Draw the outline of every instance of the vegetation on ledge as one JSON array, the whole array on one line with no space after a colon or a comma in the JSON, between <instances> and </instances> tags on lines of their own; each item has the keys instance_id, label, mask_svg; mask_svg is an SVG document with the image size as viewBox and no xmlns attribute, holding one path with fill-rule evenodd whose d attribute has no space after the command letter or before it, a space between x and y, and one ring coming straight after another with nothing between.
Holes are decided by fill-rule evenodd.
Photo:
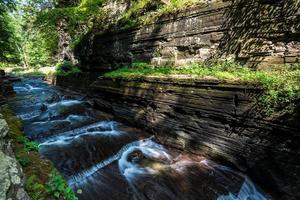
<instances>
[{"instance_id":1,"label":"vegetation on ledge","mask_svg":"<svg viewBox=\"0 0 300 200\"><path fill-rule=\"evenodd\" d=\"M56 75L63 76L68 76L73 74L77 74L81 72L81 71L78 65L76 65L69 61L64 61L63 63L59 63L56 67L55 72Z\"/></svg>"},{"instance_id":2,"label":"vegetation on ledge","mask_svg":"<svg viewBox=\"0 0 300 200\"><path fill-rule=\"evenodd\" d=\"M11 138L14 144L14 150L16 157L23 169L23 171L26 177L25 188L32 200L59 199L73 200L77 200L77 198L72 191L67 185L63 178L57 171L49 160L42 158L38 151L38 145L36 142L32 141L25 137L22 131L22 124L21 122L10 109L7 105L5 105L0 107L0 112L8 124L10 129L9 137Z\"/></svg>"},{"instance_id":3,"label":"vegetation on ledge","mask_svg":"<svg viewBox=\"0 0 300 200\"><path fill-rule=\"evenodd\" d=\"M295 106L299 103L300 97L300 64L296 64L289 66L280 66L279 68L266 71L260 71L254 70L246 66L229 61L225 61L209 66L204 64L200 64L175 68L167 66L153 66L146 63L133 63L129 66L107 73L103 76L112 78L123 77L125 78L153 76L162 77L173 75L185 75L194 78L206 78L217 79L221 81L255 85L261 87L265 90L265 94L260 98L260 102L267 115L277 111L286 110L293 110Z\"/></svg>"}]
</instances>

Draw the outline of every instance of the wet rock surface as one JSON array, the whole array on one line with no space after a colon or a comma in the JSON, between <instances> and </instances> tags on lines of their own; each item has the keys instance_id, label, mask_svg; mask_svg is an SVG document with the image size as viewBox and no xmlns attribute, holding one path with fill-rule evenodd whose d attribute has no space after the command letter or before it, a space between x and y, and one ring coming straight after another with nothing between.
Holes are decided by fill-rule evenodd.
<instances>
[{"instance_id":1,"label":"wet rock surface","mask_svg":"<svg viewBox=\"0 0 300 200\"><path fill-rule=\"evenodd\" d=\"M157 139L142 131L125 125L116 121L115 118L97 110L90 104L86 104L86 98L47 85L40 80L25 80L14 85L17 94L16 98L11 98L10 102L20 118L24 120L26 134L40 143L40 153L50 159L65 178L70 186L81 200L115 199L120 200L137 199L141 200L152 199L185 199L190 200L205 199L210 200L235 199L241 196L257 200L271 199L271 197L260 189L244 174L204 158L163 146ZM46 102L52 95L59 96L58 101ZM47 131L41 131L43 126ZM81 105L85 105L82 110Z\"/></svg>"}]
</instances>

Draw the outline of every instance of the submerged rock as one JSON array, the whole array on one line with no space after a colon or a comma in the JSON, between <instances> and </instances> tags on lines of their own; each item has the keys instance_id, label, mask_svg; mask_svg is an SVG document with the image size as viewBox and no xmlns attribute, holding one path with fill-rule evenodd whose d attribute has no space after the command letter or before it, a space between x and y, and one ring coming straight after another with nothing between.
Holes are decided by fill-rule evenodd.
<instances>
[{"instance_id":1,"label":"submerged rock","mask_svg":"<svg viewBox=\"0 0 300 200\"><path fill-rule=\"evenodd\" d=\"M140 162L145 158L142 151L141 150L138 150L134 151L128 155L127 159L129 162L138 163Z\"/></svg>"},{"instance_id":2,"label":"submerged rock","mask_svg":"<svg viewBox=\"0 0 300 200\"><path fill-rule=\"evenodd\" d=\"M43 103L40 109L40 111L44 112L49 108L44 104Z\"/></svg>"}]
</instances>

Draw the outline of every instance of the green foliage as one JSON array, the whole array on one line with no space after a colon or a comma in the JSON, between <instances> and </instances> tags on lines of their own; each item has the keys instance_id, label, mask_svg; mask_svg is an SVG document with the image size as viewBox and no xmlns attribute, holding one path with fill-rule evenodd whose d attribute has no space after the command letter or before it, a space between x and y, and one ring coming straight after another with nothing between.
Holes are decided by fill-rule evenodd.
<instances>
[{"instance_id":1,"label":"green foliage","mask_svg":"<svg viewBox=\"0 0 300 200\"><path fill-rule=\"evenodd\" d=\"M33 151L38 151L39 149L39 144L36 142L30 140L26 137L24 136L20 136L16 138L19 143L22 144L23 144L24 148L24 150L28 152Z\"/></svg>"},{"instance_id":2,"label":"green foliage","mask_svg":"<svg viewBox=\"0 0 300 200\"><path fill-rule=\"evenodd\" d=\"M25 33L26 34L23 38L23 47L24 59L28 59L26 61L28 66L31 67L37 68L53 64L54 62L54 52L51 51L51 49L55 49L57 47L56 42L56 36L52 34L50 34L46 35L46 34L38 30L34 29L30 30Z\"/></svg>"},{"instance_id":3,"label":"green foliage","mask_svg":"<svg viewBox=\"0 0 300 200\"><path fill-rule=\"evenodd\" d=\"M0 66L16 66L23 65L24 68L45 66L53 63L55 52L51 51L57 47L57 41L55 37L53 37L52 31L43 32L33 24L36 19L38 13L48 9L46 5L51 5L51 0L30 0L26 1L18 0L13 1L11 0L0 0L0 28L1 32L0 37ZM6 5L4 10L2 5ZM10 2L8 4L2 2Z\"/></svg>"},{"instance_id":4,"label":"green foliage","mask_svg":"<svg viewBox=\"0 0 300 200\"><path fill-rule=\"evenodd\" d=\"M3 65L10 62L14 62L12 63L18 62L19 58L16 49L16 44L17 42L15 36L15 28L13 24L12 15L10 14L15 8L15 2L12 0L0 0L0 65Z\"/></svg>"},{"instance_id":5,"label":"green foliage","mask_svg":"<svg viewBox=\"0 0 300 200\"><path fill-rule=\"evenodd\" d=\"M40 12L35 22L35 24L41 32L46 33L51 40L49 41L55 41L56 46L54 45L50 47L51 51L55 53L57 50L57 41L58 37L56 31L49 32L48 30L56 30L57 23L59 19L66 18L68 22L67 26L67 30L69 34L70 34L72 38L70 46L74 47L84 34L86 34L92 25L92 18L95 18L101 16L103 12L100 9L102 4L105 0L82 0L78 6L59 7L54 9L47 10L43 12Z\"/></svg>"},{"instance_id":6,"label":"green foliage","mask_svg":"<svg viewBox=\"0 0 300 200\"><path fill-rule=\"evenodd\" d=\"M265 94L261 97L260 102L267 115L277 111L283 110L292 110L299 103L300 97L300 70L299 63L291 66L281 66L281 69L266 71L256 71L240 64L229 61L224 62L216 63L212 66L208 66L204 64L200 64L176 68L168 66L161 66L157 67L142 62L133 63L129 66L107 73L103 76L113 78L122 77L129 78L149 76L174 76L183 75L187 78L215 78L221 81L237 84L255 85L265 90Z\"/></svg>"},{"instance_id":7,"label":"green foliage","mask_svg":"<svg viewBox=\"0 0 300 200\"><path fill-rule=\"evenodd\" d=\"M29 165L30 163L30 161L27 157L19 156L17 154L16 158L18 162L19 162L22 167L25 167Z\"/></svg>"},{"instance_id":8,"label":"green foliage","mask_svg":"<svg viewBox=\"0 0 300 200\"><path fill-rule=\"evenodd\" d=\"M53 194L53 195L56 199L60 199L62 196L67 200L76 200L78 199L73 192L66 184L62 176L55 170L53 170L51 174L51 178L47 184L47 193Z\"/></svg>"},{"instance_id":9,"label":"green foliage","mask_svg":"<svg viewBox=\"0 0 300 200\"><path fill-rule=\"evenodd\" d=\"M57 171L57 170L53 169L50 175L50 179L45 183L41 183L39 177L36 175L32 175L27 178L25 188L26 186L26 191L31 191L29 192L33 194L30 199L37 200L41 200L48 199L49 197L53 197L56 199L74 200L78 200L78 199L73 192L67 185L63 178Z\"/></svg>"},{"instance_id":10,"label":"green foliage","mask_svg":"<svg viewBox=\"0 0 300 200\"><path fill-rule=\"evenodd\" d=\"M74 65L71 61L64 61L64 62L57 65L56 70L56 75L64 76L68 76L68 75L80 73L81 71L78 65Z\"/></svg>"},{"instance_id":11,"label":"green foliage","mask_svg":"<svg viewBox=\"0 0 300 200\"><path fill-rule=\"evenodd\" d=\"M39 179L37 175L30 175L26 180L25 186L26 190L26 191L30 191L33 195L31 197L32 200L43 200L44 194L46 190L46 188L43 184L39 183Z\"/></svg>"},{"instance_id":12,"label":"green foliage","mask_svg":"<svg viewBox=\"0 0 300 200\"><path fill-rule=\"evenodd\" d=\"M24 144L25 151L38 151L39 149L39 144L33 141L31 141L27 140Z\"/></svg>"},{"instance_id":13,"label":"green foliage","mask_svg":"<svg viewBox=\"0 0 300 200\"><path fill-rule=\"evenodd\" d=\"M50 0L32 0L28 1L25 1L18 4L18 13L15 14L15 19L17 30L17 37L19 41L18 51L19 51L23 66L28 68L30 67L34 67L36 68L53 64L55 59L55 53L52 49L57 49L57 39L55 34L53 33L55 29L50 29L53 31L42 31L39 27L35 26L35 21L37 20L39 12L45 12L50 9L53 8L54 2Z\"/></svg>"},{"instance_id":14,"label":"green foliage","mask_svg":"<svg viewBox=\"0 0 300 200\"><path fill-rule=\"evenodd\" d=\"M163 15L165 15L169 13L174 12L177 10L184 9L188 7L189 6L203 3L205 1L197 0L172 0L168 3L166 4L159 0L142 0L138 1L134 1L132 2L132 6L126 11L123 14L119 22L120 26L121 25L120 29L125 29L141 25L145 25L150 23L156 20Z\"/></svg>"}]
</instances>

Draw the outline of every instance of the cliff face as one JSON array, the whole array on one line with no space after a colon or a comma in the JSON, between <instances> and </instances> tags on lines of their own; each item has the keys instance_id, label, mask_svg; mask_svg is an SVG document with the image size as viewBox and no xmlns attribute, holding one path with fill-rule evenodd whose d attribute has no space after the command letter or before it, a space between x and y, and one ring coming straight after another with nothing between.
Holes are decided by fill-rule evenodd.
<instances>
[{"instance_id":1,"label":"cliff face","mask_svg":"<svg viewBox=\"0 0 300 200\"><path fill-rule=\"evenodd\" d=\"M268 119L261 117L257 103L257 99L262 93L259 89L235 85L222 84L216 81L198 80L199 81L148 78L131 80L102 78L92 84L92 94L95 98L95 105L101 109L112 113L119 119L157 134L161 141L170 146L199 154L203 154L214 159L227 162L248 173L267 190L278 191L277 199L296 199L300 197L300 182L299 165L300 161L299 138L300 127L298 122L299 116L290 117L282 116Z\"/></svg>"},{"instance_id":2,"label":"cliff face","mask_svg":"<svg viewBox=\"0 0 300 200\"><path fill-rule=\"evenodd\" d=\"M198 7L164 16L159 19L154 23L140 28L138 27L128 30L120 32L103 32L88 34L77 47L75 52L82 64L83 70L94 71L100 71L113 69L133 61L148 61L160 65L180 65L207 60L232 57L239 61L245 62L253 66L259 66L263 67L267 65L299 62L300 53L300 43L299 39L300 31L300 3L293 0L284 1L248 0L238 0L233 2L229 1L215 1L204 6Z\"/></svg>"}]
</instances>

